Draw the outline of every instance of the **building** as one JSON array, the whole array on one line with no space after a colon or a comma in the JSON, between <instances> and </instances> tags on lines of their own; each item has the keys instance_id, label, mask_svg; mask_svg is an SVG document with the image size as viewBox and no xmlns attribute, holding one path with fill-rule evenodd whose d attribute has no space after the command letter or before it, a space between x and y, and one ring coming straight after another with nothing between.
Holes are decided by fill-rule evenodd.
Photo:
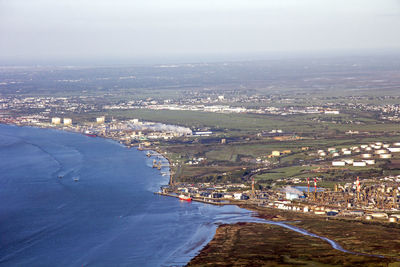
<instances>
[{"instance_id":1,"label":"building","mask_svg":"<svg viewBox=\"0 0 400 267\"><path fill-rule=\"evenodd\" d=\"M241 199L242 195L242 193L234 193L233 195L234 199L239 200Z\"/></svg>"},{"instance_id":2,"label":"building","mask_svg":"<svg viewBox=\"0 0 400 267\"><path fill-rule=\"evenodd\" d=\"M72 119L70 118L64 118L63 120L63 124L66 125L71 125L72 123Z\"/></svg>"},{"instance_id":3,"label":"building","mask_svg":"<svg viewBox=\"0 0 400 267\"><path fill-rule=\"evenodd\" d=\"M105 121L105 116L100 116L102 117L97 117L96 120L97 123L104 123Z\"/></svg>"},{"instance_id":4,"label":"building","mask_svg":"<svg viewBox=\"0 0 400 267\"><path fill-rule=\"evenodd\" d=\"M61 122L61 118L57 117L53 117L51 120L51 123L54 124L60 124Z\"/></svg>"},{"instance_id":5,"label":"building","mask_svg":"<svg viewBox=\"0 0 400 267\"><path fill-rule=\"evenodd\" d=\"M280 151L279 151L275 150L277 151L272 151L271 156L274 157L279 157L281 155Z\"/></svg>"}]
</instances>

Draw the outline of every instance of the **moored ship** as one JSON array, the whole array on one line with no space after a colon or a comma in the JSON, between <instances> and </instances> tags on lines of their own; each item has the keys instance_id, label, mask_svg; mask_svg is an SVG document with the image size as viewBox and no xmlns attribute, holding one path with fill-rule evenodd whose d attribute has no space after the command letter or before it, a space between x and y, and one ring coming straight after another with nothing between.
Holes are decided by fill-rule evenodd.
<instances>
[{"instance_id":1,"label":"moored ship","mask_svg":"<svg viewBox=\"0 0 400 267\"><path fill-rule=\"evenodd\" d=\"M85 131L85 133L83 133L87 136L92 137L97 137L97 134L94 133L90 131Z\"/></svg>"},{"instance_id":2,"label":"moored ship","mask_svg":"<svg viewBox=\"0 0 400 267\"><path fill-rule=\"evenodd\" d=\"M189 196L188 196L181 194L180 196L179 194L179 199L182 200L186 201L190 201L193 199Z\"/></svg>"}]
</instances>

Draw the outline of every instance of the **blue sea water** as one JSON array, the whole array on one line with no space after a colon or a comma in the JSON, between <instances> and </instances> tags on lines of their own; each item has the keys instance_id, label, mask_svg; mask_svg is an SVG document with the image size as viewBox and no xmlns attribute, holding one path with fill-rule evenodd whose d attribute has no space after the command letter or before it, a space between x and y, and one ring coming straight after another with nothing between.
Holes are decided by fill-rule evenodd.
<instances>
[{"instance_id":1,"label":"blue sea water","mask_svg":"<svg viewBox=\"0 0 400 267\"><path fill-rule=\"evenodd\" d=\"M89 137L78 134L46 129L0 125L0 266L159 266L184 265L206 244L212 239L218 223L232 223L240 221L256 221L249 211L233 206L220 207L193 202L182 202L174 198L164 197L152 194L162 185L168 183L168 176L161 176L158 170L151 168L151 159L147 158L143 152L127 148L111 140ZM74 178L80 179L75 183Z\"/></svg>"}]
</instances>

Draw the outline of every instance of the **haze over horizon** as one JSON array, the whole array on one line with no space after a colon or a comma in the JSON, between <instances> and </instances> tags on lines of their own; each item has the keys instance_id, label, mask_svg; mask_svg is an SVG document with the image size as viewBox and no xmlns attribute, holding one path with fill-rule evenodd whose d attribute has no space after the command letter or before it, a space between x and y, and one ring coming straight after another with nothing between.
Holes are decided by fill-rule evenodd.
<instances>
[{"instance_id":1,"label":"haze over horizon","mask_svg":"<svg viewBox=\"0 0 400 267\"><path fill-rule=\"evenodd\" d=\"M323 54L350 52L359 53L367 52L372 53L400 51L400 1L396 0L375 1L371 0L328 0L324 1L312 0L251 1L237 0L163 0L140 0L136 1L120 0L103 0L95 1L61 0L57 1L43 0L34 1L22 0L0 1L0 61L4 64L19 64L23 63L38 64L49 62L77 63L82 62L98 62L127 63L135 60L161 62L173 58L184 61L217 58L255 59L262 55L270 57L316 53Z\"/></svg>"}]
</instances>

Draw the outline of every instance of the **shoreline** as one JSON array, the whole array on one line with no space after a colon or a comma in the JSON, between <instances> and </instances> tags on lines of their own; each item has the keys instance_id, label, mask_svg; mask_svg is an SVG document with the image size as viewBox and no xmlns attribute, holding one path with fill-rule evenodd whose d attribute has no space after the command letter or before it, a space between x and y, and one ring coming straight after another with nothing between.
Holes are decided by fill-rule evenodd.
<instances>
[{"instance_id":1,"label":"shoreline","mask_svg":"<svg viewBox=\"0 0 400 267\"><path fill-rule=\"evenodd\" d=\"M112 138L104 136L98 136L94 137L87 137L90 138L101 138L105 140L110 140L123 147L127 149L135 148L142 156L143 160L147 160L146 152L154 152L158 154L157 156L159 156L168 161L168 168L170 169L169 176L170 174L169 181L165 184L161 184L161 186L168 185L171 181L172 172L171 167L171 163L170 159L163 154L159 149L150 149L152 148L140 150L139 151L138 146L130 146L125 144L119 140ZM44 127L33 125L26 125L10 124L0 123L0 125L15 127L23 128L24 127L40 129L49 130L53 130L66 133L78 134L84 136L85 134L77 131L73 131L65 129L61 129L52 127ZM207 247L208 242L204 244L199 244L199 246L193 247L192 251L193 255L184 265L187 265L206 245ZM208 238L210 241L214 238L215 232L208 236ZM202 202L205 204L213 204L211 203ZM152 192L153 194L157 194L157 192ZM161 173L156 174L161 176ZM211 220L210 223L214 223ZM186 255L180 255L183 257ZM218 225L215 226L218 228Z\"/></svg>"},{"instance_id":2,"label":"shoreline","mask_svg":"<svg viewBox=\"0 0 400 267\"><path fill-rule=\"evenodd\" d=\"M265 219L259 212L260 209L254 209L254 205L248 205L241 203L214 203L199 199L192 199L195 201L200 202L205 204L218 205L234 205L240 208L245 209L252 212L256 213L252 215L256 218ZM212 237L210 242L201 247L201 245L198 249L193 249L195 256L186 264L189 264L208 247L216 237L217 233L216 231ZM76 131L69 131L64 129L60 129L49 127L39 127L27 125L2 124L5 125L10 125L20 127L29 127L54 130L68 132L73 133L84 134ZM143 151L155 151L161 156L168 161L170 172L170 177L169 181L171 182L172 173L171 166L171 162L169 158L165 156L160 150L156 149L146 149ZM115 139L103 136L97 136L106 139L115 141L127 148L132 148L132 146L127 145ZM356 252L352 252L345 249L342 252L353 254L359 254ZM159 193L161 195L173 197L177 197L177 196ZM360 254L358 255L371 256L377 256L370 254ZM242 223L231 224L234 225L239 225L240 228ZM321 239L321 237L311 232L316 237ZM217 231L222 226L217 226ZM280 225L281 228L285 226ZM260 222L259 225L264 223ZM242 222L245 224L247 222ZM304 230L307 232L307 230L303 229Z\"/></svg>"}]
</instances>

